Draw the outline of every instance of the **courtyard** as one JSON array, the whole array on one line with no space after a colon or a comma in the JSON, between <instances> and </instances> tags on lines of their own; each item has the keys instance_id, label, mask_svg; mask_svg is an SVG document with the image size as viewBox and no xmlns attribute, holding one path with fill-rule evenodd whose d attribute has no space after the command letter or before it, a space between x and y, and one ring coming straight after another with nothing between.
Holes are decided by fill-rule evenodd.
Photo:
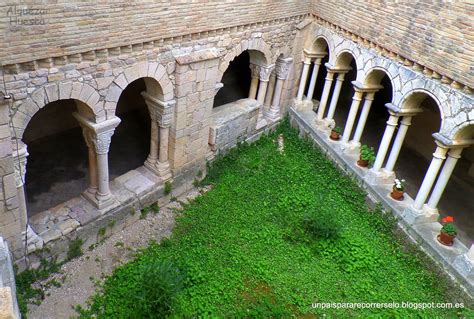
<instances>
[{"instance_id":1,"label":"courtyard","mask_svg":"<svg viewBox=\"0 0 474 319\"><path fill-rule=\"evenodd\" d=\"M115 318L144 317L151 313L174 317L189 317L193 316L267 318L297 317L314 318L324 315L330 318L409 317L435 317L452 318L472 315L467 298L420 251L401 234L392 215L367 204L365 193L309 142L299 138L297 132L285 121L275 132L251 145L242 145L216 161L200 185L211 185L213 189L184 206L184 210L179 214L171 237L151 244L139 253L135 259L119 267L99 287L92 299L89 307L77 307L81 317ZM315 304L328 302L428 303L463 303L464 309L318 309ZM159 292L162 297L150 303L148 298ZM154 276L147 276L147 270L160 269Z\"/></svg>"}]
</instances>

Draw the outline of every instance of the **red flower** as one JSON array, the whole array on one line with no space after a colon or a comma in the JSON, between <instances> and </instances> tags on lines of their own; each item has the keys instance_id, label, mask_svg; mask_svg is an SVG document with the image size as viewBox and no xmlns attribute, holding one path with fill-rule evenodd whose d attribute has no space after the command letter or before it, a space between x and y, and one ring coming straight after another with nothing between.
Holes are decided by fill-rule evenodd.
<instances>
[{"instance_id":1,"label":"red flower","mask_svg":"<svg viewBox=\"0 0 474 319\"><path fill-rule=\"evenodd\" d=\"M445 223L453 222L454 220L455 219L451 216L447 216L443 218L442 217L442 222Z\"/></svg>"}]
</instances>

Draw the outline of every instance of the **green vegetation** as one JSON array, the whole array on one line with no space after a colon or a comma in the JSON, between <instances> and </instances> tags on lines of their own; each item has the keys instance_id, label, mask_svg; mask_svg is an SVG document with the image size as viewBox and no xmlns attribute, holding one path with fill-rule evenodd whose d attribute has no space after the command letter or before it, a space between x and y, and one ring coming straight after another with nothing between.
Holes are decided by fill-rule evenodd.
<instances>
[{"instance_id":1,"label":"green vegetation","mask_svg":"<svg viewBox=\"0 0 474 319\"><path fill-rule=\"evenodd\" d=\"M77 238L75 239L70 241L68 248L67 257L67 259L68 261L74 258L81 256L83 254L82 247L83 241L81 238Z\"/></svg>"},{"instance_id":2,"label":"green vegetation","mask_svg":"<svg viewBox=\"0 0 474 319\"><path fill-rule=\"evenodd\" d=\"M375 154L374 149L373 147L370 147L364 144L364 145L361 146L360 151L360 159L363 160L368 161L369 165L369 167L372 167L374 163L376 158Z\"/></svg>"},{"instance_id":3,"label":"green vegetation","mask_svg":"<svg viewBox=\"0 0 474 319\"><path fill-rule=\"evenodd\" d=\"M136 259L116 269L92 299L89 309L77 308L82 318L111 318L174 317L178 318L207 317L285 318L289 317L330 318L452 318L472 314L471 310L447 309L314 309L311 304L323 302L463 302L467 304L462 294L436 271L426 268L431 263L414 246L403 241L396 231L394 220L383 213L380 209L371 210L366 206L364 192L308 142L299 139L297 133L285 122L276 132L252 145L240 146L215 162L204 182L214 184L213 189L189 204L179 218L171 238L159 244L153 243L139 254ZM285 152L278 152L275 140L279 133L284 134Z\"/></svg>"},{"instance_id":4,"label":"green vegetation","mask_svg":"<svg viewBox=\"0 0 474 319\"><path fill-rule=\"evenodd\" d=\"M170 181L166 181L164 187L164 194L167 195L171 193L172 189L172 183Z\"/></svg>"}]
</instances>

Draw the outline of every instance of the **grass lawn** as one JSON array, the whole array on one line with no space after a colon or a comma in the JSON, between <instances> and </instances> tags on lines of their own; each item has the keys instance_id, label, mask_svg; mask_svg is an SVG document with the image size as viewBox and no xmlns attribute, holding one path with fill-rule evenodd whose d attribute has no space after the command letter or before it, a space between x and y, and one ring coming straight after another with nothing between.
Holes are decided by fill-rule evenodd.
<instances>
[{"instance_id":1,"label":"grass lawn","mask_svg":"<svg viewBox=\"0 0 474 319\"><path fill-rule=\"evenodd\" d=\"M431 262L397 235L394 221L379 210L370 210L365 203L365 194L353 181L342 173L318 150L313 148L309 142L299 139L297 134L286 121L274 133L252 145L241 146L215 162L204 182L213 184L214 188L187 206L178 221L171 238L159 244L152 244L140 253L135 260L117 269L92 299L90 309L80 309L81 317L120 318L161 317L216 317L285 318L289 317L318 318L323 314L328 318L453 318L472 315L472 311L455 309L316 309L311 306L319 302L410 302L414 303L443 302L462 302L467 305L460 292L438 273L429 269ZM278 134L284 135L284 153L278 152L276 141Z\"/></svg>"}]
</instances>

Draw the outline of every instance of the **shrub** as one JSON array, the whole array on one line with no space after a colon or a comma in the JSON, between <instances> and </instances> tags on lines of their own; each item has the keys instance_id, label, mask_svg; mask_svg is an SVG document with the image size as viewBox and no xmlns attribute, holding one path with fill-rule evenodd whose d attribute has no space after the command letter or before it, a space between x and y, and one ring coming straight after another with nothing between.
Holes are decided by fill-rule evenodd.
<instances>
[{"instance_id":1,"label":"shrub","mask_svg":"<svg viewBox=\"0 0 474 319\"><path fill-rule=\"evenodd\" d=\"M166 180L164 187L164 194L166 195L170 194L172 190L172 186L171 182L167 181Z\"/></svg>"},{"instance_id":2,"label":"shrub","mask_svg":"<svg viewBox=\"0 0 474 319\"><path fill-rule=\"evenodd\" d=\"M171 262L164 260L156 260L149 263L141 264L140 271L139 286L141 287L136 296L137 313L132 317L153 318L164 318L169 316L172 312L175 298L184 289L185 274Z\"/></svg>"}]
</instances>

